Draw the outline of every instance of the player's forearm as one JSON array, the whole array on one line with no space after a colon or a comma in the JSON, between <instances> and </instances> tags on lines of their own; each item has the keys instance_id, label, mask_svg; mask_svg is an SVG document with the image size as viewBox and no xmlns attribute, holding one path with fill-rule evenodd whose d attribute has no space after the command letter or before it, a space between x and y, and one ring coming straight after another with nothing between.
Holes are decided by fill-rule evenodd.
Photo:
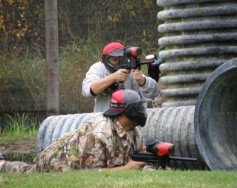
<instances>
[{"instance_id":1,"label":"player's forearm","mask_svg":"<svg viewBox=\"0 0 237 188\"><path fill-rule=\"evenodd\" d=\"M111 168L104 168L99 171L106 171L104 172L108 171L111 172L115 171L130 170L135 169L133 170L137 169L136 170L141 169L148 163L144 162L130 160L129 161L126 165L122 166L115 167Z\"/></svg>"},{"instance_id":2,"label":"player's forearm","mask_svg":"<svg viewBox=\"0 0 237 188\"><path fill-rule=\"evenodd\" d=\"M112 74L110 75L109 75L99 80L92 82L90 88L91 86L91 90L97 95L102 92L106 89L112 84L116 81L113 76Z\"/></svg>"}]
</instances>

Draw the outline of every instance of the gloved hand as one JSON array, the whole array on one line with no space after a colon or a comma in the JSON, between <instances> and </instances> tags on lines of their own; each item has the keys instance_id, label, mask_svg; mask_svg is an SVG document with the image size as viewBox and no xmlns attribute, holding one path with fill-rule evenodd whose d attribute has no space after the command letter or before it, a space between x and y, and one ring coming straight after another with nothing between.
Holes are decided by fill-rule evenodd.
<instances>
[{"instance_id":1,"label":"gloved hand","mask_svg":"<svg viewBox=\"0 0 237 188\"><path fill-rule=\"evenodd\" d=\"M141 70L137 69L132 69L131 72L133 79L137 82L139 86L143 86L145 83L146 79L143 75Z\"/></svg>"}]
</instances>

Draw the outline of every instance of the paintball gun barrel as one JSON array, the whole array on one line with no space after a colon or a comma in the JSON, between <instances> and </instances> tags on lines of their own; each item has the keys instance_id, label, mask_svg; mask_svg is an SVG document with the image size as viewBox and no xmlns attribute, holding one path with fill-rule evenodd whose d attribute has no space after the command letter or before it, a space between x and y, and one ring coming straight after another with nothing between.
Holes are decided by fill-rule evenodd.
<instances>
[{"instance_id":1,"label":"paintball gun barrel","mask_svg":"<svg viewBox=\"0 0 237 188\"><path fill-rule=\"evenodd\" d=\"M157 55L150 55L146 56L146 60L145 61L141 61L140 56L142 53L142 49L139 47L126 47L124 51L124 55L119 64L119 67L122 68L130 70L133 69L140 69L141 67L141 65L145 65L146 64L148 68L148 76L149 76L155 80L158 81L160 72L159 67L164 61L162 58Z\"/></svg>"},{"instance_id":2,"label":"paintball gun barrel","mask_svg":"<svg viewBox=\"0 0 237 188\"><path fill-rule=\"evenodd\" d=\"M158 82L160 75L160 71L159 67L164 61L163 59L156 55L150 55L146 56L146 60L145 61L141 61L140 56L142 53L142 49L139 47L127 47L124 49L124 53L123 56L119 62L119 68L124 69L126 69L130 71L132 69L140 69L141 67L141 65L145 65L146 64L148 68L148 76L149 76ZM104 93L111 93L116 90L119 89L124 88L124 83L120 83L116 82L114 83L108 87Z\"/></svg>"},{"instance_id":3,"label":"paintball gun barrel","mask_svg":"<svg viewBox=\"0 0 237 188\"><path fill-rule=\"evenodd\" d=\"M139 68L140 70L140 66L144 64L156 66L157 65L159 65L164 62L161 58L159 58L155 55L150 55L146 57L146 61L141 62L140 56L142 53L142 49L139 47L126 47L124 51L124 55L120 63L120 68L123 68L131 70L131 69L135 69Z\"/></svg>"},{"instance_id":4,"label":"paintball gun barrel","mask_svg":"<svg viewBox=\"0 0 237 188\"><path fill-rule=\"evenodd\" d=\"M146 151L148 152L138 152L136 151L130 155L130 158L135 161L141 161L154 164L155 167L160 167L160 165L162 169L166 169L167 165L169 165L170 161L187 161L196 162L197 160L197 158L180 157L176 156L172 156L174 153L175 149L173 144L172 143L164 142L158 142L156 141L152 143L148 143L146 146Z\"/></svg>"}]
</instances>

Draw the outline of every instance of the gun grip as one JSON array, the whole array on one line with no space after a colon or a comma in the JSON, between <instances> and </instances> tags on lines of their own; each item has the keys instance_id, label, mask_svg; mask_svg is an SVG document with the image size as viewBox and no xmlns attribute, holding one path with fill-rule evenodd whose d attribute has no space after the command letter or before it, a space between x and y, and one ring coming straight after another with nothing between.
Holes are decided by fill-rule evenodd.
<instances>
[{"instance_id":1,"label":"gun grip","mask_svg":"<svg viewBox=\"0 0 237 188\"><path fill-rule=\"evenodd\" d=\"M118 82L118 89L125 89L124 84L124 82Z\"/></svg>"}]
</instances>

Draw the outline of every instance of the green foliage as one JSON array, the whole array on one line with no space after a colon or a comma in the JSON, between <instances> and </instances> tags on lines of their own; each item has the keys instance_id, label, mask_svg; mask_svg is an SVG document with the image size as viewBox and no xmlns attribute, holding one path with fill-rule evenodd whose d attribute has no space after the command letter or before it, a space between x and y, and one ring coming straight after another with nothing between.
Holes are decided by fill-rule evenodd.
<instances>
[{"instance_id":1,"label":"green foliage","mask_svg":"<svg viewBox=\"0 0 237 188\"><path fill-rule=\"evenodd\" d=\"M0 64L0 112L5 112L9 111L11 112L24 111L33 112L31 111L40 112L46 112L46 62L45 57L41 56L40 53L31 53L26 49L24 54L0 53L0 59L3 61ZM87 39L79 39L75 37L72 42L64 47L60 48L59 62L60 64L60 113L66 114L71 113L75 113L92 112L94 103L94 99L89 99L83 96L81 90L81 85L86 73L91 65L101 59L101 53L104 43L94 35ZM146 65L142 65L143 74L147 74L147 69Z\"/></svg>"},{"instance_id":2,"label":"green foliage","mask_svg":"<svg viewBox=\"0 0 237 188\"><path fill-rule=\"evenodd\" d=\"M23 47L27 47L31 46L32 48L36 46L41 44L44 40L44 33L43 35L44 29L44 14L44 1L36 0L2 0L0 3L0 36L1 34L0 43L0 47L4 48L10 51L18 52Z\"/></svg>"},{"instance_id":3,"label":"green foliage","mask_svg":"<svg viewBox=\"0 0 237 188\"><path fill-rule=\"evenodd\" d=\"M46 111L46 62L45 58L38 54L33 54L26 50L24 56L16 54L6 53L0 53L0 57L3 61L0 65L0 112L12 111L10 112L19 111ZM94 103L93 99L88 99L82 95L81 89L81 85L87 71L92 64L100 60L101 56L101 50L104 44L99 39L94 36L88 39L80 39L74 38L74 41L66 46L60 49L60 105L61 113L74 113L91 112L93 108Z\"/></svg>"},{"instance_id":4,"label":"green foliage","mask_svg":"<svg viewBox=\"0 0 237 188\"><path fill-rule=\"evenodd\" d=\"M156 2L152 0L113 1L109 0L103 1L99 1L93 0L89 3L83 0L71 0L69 1L58 1L59 32L60 56L60 101L61 113L73 113L92 112L94 100L83 97L81 93L81 83L85 75L91 64L100 60L101 50L104 44L113 40L120 40L127 45L142 47L144 55L156 53L157 35L156 13L158 12ZM35 111L46 111L46 72L44 24L44 1L34 0L25 1L25 0L4 0L0 2L0 57L1 61L0 66L0 112Z\"/></svg>"},{"instance_id":5,"label":"green foliage","mask_svg":"<svg viewBox=\"0 0 237 188\"><path fill-rule=\"evenodd\" d=\"M32 55L26 51L24 55L19 57L18 54L6 53L1 53L0 58L2 61L0 64L0 111L6 111L4 112L10 111L14 112L15 111L33 111L45 109L44 104L46 97L45 93L45 89L46 61L41 56L37 55Z\"/></svg>"},{"instance_id":6,"label":"green foliage","mask_svg":"<svg viewBox=\"0 0 237 188\"><path fill-rule=\"evenodd\" d=\"M150 0L124 0L120 1L110 0L92 0L89 2L82 0L71 0L69 1L58 1L58 21L60 46L64 46L74 40L74 37L78 37L86 39L93 35L97 35L97 38L105 42L117 39L123 40L129 43L146 48L151 42L154 49L157 45L157 26L156 15L158 11L158 7L156 1ZM33 51L40 46L44 48L45 44L45 28L44 1L40 0L2 0L0 3L0 49L18 53L28 47Z\"/></svg>"},{"instance_id":7,"label":"green foliage","mask_svg":"<svg viewBox=\"0 0 237 188\"><path fill-rule=\"evenodd\" d=\"M31 115L29 114L17 114L14 116L7 115L6 125L5 127L0 129L0 133L1 141L7 141L20 139L24 138L28 138L35 139L36 135L37 135L38 127L37 122L28 117Z\"/></svg>"},{"instance_id":8,"label":"green foliage","mask_svg":"<svg viewBox=\"0 0 237 188\"><path fill-rule=\"evenodd\" d=\"M194 171L162 171L158 170L150 171L127 171L119 172L107 173L95 171L83 171L77 171L65 173L44 173L22 174L0 174L0 186L12 188L16 187L18 188L22 187L26 188L29 187L33 187L37 188L40 187L44 188L49 187L89 187L98 188L102 187L129 188L151 188L168 187L183 188L196 187L209 188L236 187L237 181L237 174L232 172L228 172Z\"/></svg>"},{"instance_id":9,"label":"green foliage","mask_svg":"<svg viewBox=\"0 0 237 188\"><path fill-rule=\"evenodd\" d=\"M93 36L91 38L86 40L78 39L74 39L74 42L62 49L60 56L60 106L62 113L73 113L91 112L93 108L94 103L94 99L89 99L83 96L81 90L82 82L85 77L85 75L91 65L96 62L100 60L101 54L101 50L103 45L101 41Z\"/></svg>"}]
</instances>

